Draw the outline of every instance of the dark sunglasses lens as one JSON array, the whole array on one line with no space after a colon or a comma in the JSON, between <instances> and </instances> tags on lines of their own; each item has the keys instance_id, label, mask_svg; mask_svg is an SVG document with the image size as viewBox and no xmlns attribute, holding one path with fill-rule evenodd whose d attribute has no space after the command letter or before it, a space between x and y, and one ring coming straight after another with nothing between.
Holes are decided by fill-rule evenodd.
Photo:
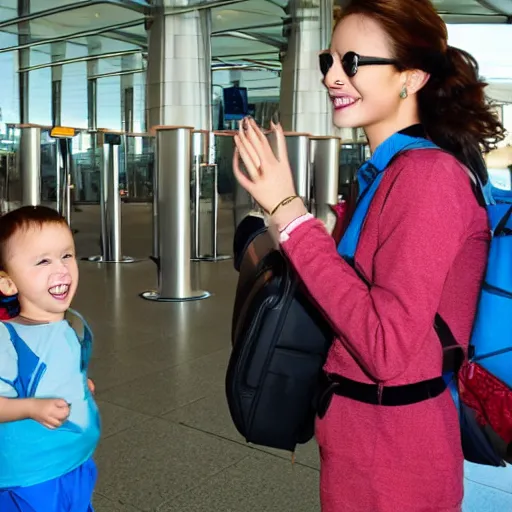
<instances>
[{"instance_id":1,"label":"dark sunglasses lens","mask_svg":"<svg viewBox=\"0 0 512 512\"><path fill-rule=\"evenodd\" d=\"M319 55L319 64L322 75L325 77L332 66L333 64L333 56L329 53L323 53Z\"/></svg>"},{"instance_id":2,"label":"dark sunglasses lens","mask_svg":"<svg viewBox=\"0 0 512 512\"><path fill-rule=\"evenodd\" d=\"M347 52L342 59L342 66L345 73L348 77L354 77L358 70L358 55L353 52Z\"/></svg>"}]
</instances>

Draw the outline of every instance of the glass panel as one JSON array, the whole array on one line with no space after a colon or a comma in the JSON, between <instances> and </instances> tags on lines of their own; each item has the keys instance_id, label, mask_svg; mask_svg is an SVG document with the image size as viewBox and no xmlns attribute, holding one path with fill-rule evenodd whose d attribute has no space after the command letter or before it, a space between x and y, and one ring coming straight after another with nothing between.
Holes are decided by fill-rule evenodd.
<instances>
[{"instance_id":1,"label":"glass panel","mask_svg":"<svg viewBox=\"0 0 512 512\"><path fill-rule=\"evenodd\" d=\"M140 133L145 131L145 118L146 114L145 107L146 104L145 99L146 90L145 85L145 73L137 73L133 75L134 99L134 118L133 122L134 126L134 133Z\"/></svg>"},{"instance_id":2,"label":"glass panel","mask_svg":"<svg viewBox=\"0 0 512 512\"><path fill-rule=\"evenodd\" d=\"M6 133L5 123L19 123L19 86L18 75L15 70L17 69L17 52L8 52L0 54L0 75L2 78L0 82L0 135Z\"/></svg>"},{"instance_id":3,"label":"glass panel","mask_svg":"<svg viewBox=\"0 0 512 512\"><path fill-rule=\"evenodd\" d=\"M62 83L62 95L61 116L63 125L78 128L87 128L88 121L87 118L88 113L87 108L87 64L83 62L63 66Z\"/></svg>"},{"instance_id":4,"label":"glass panel","mask_svg":"<svg viewBox=\"0 0 512 512\"><path fill-rule=\"evenodd\" d=\"M97 121L98 127L113 130L121 130L121 105L120 82L120 76L113 76L100 79L97 84Z\"/></svg>"},{"instance_id":5,"label":"glass panel","mask_svg":"<svg viewBox=\"0 0 512 512\"><path fill-rule=\"evenodd\" d=\"M28 117L30 123L43 125L47 126L51 125L51 68L44 68L29 72L29 112Z\"/></svg>"},{"instance_id":6,"label":"glass panel","mask_svg":"<svg viewBox=\"0 0 512 512\"><path fill-rule=\"evenodd\" d=\"M8 20L17 17L17 0L3 0L0 4L0 21Z\"/></svg>"},{"instance_id":7,"label":"glass panel","mask_svg":"<svg viewBox=\"0 0 512 512\"><path fill-rule=\"evenodd\" d=\"M450 45L460 48L470 53L477 60L480 70L480 74L490 81L497 80L512 80L512 62L510 58L510 49L512 45L512 26L508 25L448 25L449 41Z\"/></svg>"},{"instance_id":8,"label":"glass panel","mask_svg":"<svg viewBox=\"0 0 512 512\"><path fill-rule=\"evenodd\" d=\"M102 148L96 146L96 135L85 132L81 132L78 136L73 139L72 154L75 188L75 203L89 203L98 204L100 199L100 173L102 154Z\"/></svg>"},{"instance_id":9,"label":"glass panel","mask_svg":"<svg viewBox=\"0 0 512 512\"><path fill-rule=\"evenodd\" d=\"M128 136L126 139L126 172L121 174L120 179L120 183L121 193L127 201L138 202L151 202L153 197L154 150L154 138L147 136Z\"/></svg>"},{"instance_id":10,"label":"glass panel","mask_svg":"<svg viewBox=\"0 0 512 512\"><path fill-rule=\"evenodd\" d=\"M19 146L19 130L15 129L11 127L7 127L6 133L0 141L0 215L9 212L9 198L10 190L9 183L11 179L18 186L18 194L21 198L21 193L19 187L19 172L17 162Z\"/></svg>"},{"instance_id":11,"label":"glass panel","mask_svg":"<svg viewBox=\"0 0 512 512\"><path fill-rule=\"evenodd\" d=\"M57 199L57 147L58 141L50 136L49 130L41 130L41 202L44 203L56 203ZM55 208L55 204L51 205Z\"/></svg>"}]
</instances>

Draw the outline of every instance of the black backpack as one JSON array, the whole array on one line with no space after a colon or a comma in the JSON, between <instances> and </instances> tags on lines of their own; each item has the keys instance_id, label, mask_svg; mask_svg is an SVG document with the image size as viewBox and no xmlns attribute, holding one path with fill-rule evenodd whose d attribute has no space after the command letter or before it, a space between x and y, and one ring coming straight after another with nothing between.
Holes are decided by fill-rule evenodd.
<instances>
[{"instance_id":1,"label":"black backpack","mask_svg":"<svg viewBox=\"0 0 512 512\"><path fill-rule=\"evenodd\" d=\"M297 275L284 255L275 247L262 221L256 221L248 216L240 225L235 236L235 266L240 274L235 300L232 328L233 350L229 362L226 379L226 394L231 415L236 427L248 442L269 447L294 451L297 444L307 442L313 437L317 397L322 388L322 367L333 339L332 331L327 322L311 302L304 290Z\"/></svg>"}]
</instances>

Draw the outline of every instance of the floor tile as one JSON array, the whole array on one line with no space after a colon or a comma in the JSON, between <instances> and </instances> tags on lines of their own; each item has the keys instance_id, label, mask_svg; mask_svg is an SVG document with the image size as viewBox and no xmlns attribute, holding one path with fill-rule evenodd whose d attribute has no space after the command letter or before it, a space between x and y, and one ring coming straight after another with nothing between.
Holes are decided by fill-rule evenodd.
<instances>
[{"instance_id":1,"label":"floor tile","mask_svg":"<svg viewBox=\"0 0 512 512\"><path fill-rule=\"evenodd\" d=\"M140 423L151 419L151 417L127 409L101 400L96 400L100 410L102 427L102 440L107 438Z\"/></svg>"},{"instance_id":2,"label":"floor tile","mask_svg":"<svg viewBox=\"0 0 512 512\"><path fill-rule=\"evenodd\" d=\"M170 422L156 419L142 423L104 440L96 458L99 470L98 492L103 496L113 501L117 500L134 506L148 512L165 502L193 487L201 480L209 477L238 462L247 456L247 450L242 447Z\"/></svg>"},{"instance_id":3,"label":"floor tile","mask_svg":"<svg viewBox=\"0 0 512 512\"><path fill-rule=\"evenodd\" d=\"M126 503L123 503L119 501L112 501L96 493L96 494L93 500L94 512L140 512L140 509L134 507Z\"/></svg>"},{"instance_id":4,"label":"floor tile","mask_svg":"<svg viewBox=\"0 0 512 512\"><path fill-rule=\"evenodd\" d=\"M222 350L190 362L184 363L164 371L153 373L135 379L122 385L98 393L98 398L148 415L159 416L209 395L215 387L222 390L225 372L226 362L229 355L227 350ZM134 360L129 362L135 366L138 360Z\"/></svg>"},{"instance_id":5,"label":"floor tile","mask_svg":"<svg viewBox=\"0 0 512 512\"><path fill-rule=\"evenodd\" d=\"M270 453L286 460L291 460L291 454L285 451L254 445L248 445L245 440L236 429L231 418L224 391L219 391L173 411L163 416L167 420L179 423L243 444L254 449ZM296 450L295 457L296 462L319 470L319 461L318 448L314 440L304 445L298 445Z\"/></svg>"},{"instance_id":6,"label":"floor tile","mask_svg":"<svg viewBox=\"0 0 512 512\"><path fill-rule=\"evenodd\" d=\"M318 472L299 466L294 466L278 458L262 454L247 458L203 482L187 492L170 500L158 508L158 512L210 512L214 511L225 512L316 512L320 510L318 499Z\"/></svg>"}]
</instances>

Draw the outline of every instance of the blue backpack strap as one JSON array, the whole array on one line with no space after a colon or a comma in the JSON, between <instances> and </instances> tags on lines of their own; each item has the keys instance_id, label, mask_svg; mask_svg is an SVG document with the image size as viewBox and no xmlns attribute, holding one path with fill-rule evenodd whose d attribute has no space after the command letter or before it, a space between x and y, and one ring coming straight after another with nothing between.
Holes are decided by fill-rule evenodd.
<instances>
[{"instance_id":1,"label":"blue backpack strap","mask_svg":"<svg viewBox=\"0 0 512 512\"><path fill-rule=\"evenodd\" d=\"M70 308L67 313L79 320L82 326L83 332L79 334L74 327L74 329L81 346L81 370L85 372L89 369L88 368L92 351L93 337L92 331L89 326L87 322L81 314L74 310Z\"/></svg>"},{"instance_id":2,"label":"blue backpack strap","mask_svg":"<svg viewBox=\"0 0 512 512\"><path fill-rule=\"evenodd\" d=\"M406 151L418 149L439 149L439 147L430 140L420 137L414 137L397 132L378 147L368 162L364 163L358 171L359 197L353 216L338 247L339 254L345 259L352 264L365 219L374 196L390 163L400 154Z\"/></svg>"},{"instance_id":3,"label":"blue backpack strap","mask_svg":"<svg viewBox=\"0 0 512 512\"><path fill-rule=\"evenodd\" d=\"M41 378L46 370L46 364L40 361L39 357L32 351L19 335L14 327L11 323L5 322L4 325L7 329L10 335L11 341L17 354L18 362L18 375L12 384L18 394L18 398L26 398L33 397Z\"/></svg>"}]
</instances>

